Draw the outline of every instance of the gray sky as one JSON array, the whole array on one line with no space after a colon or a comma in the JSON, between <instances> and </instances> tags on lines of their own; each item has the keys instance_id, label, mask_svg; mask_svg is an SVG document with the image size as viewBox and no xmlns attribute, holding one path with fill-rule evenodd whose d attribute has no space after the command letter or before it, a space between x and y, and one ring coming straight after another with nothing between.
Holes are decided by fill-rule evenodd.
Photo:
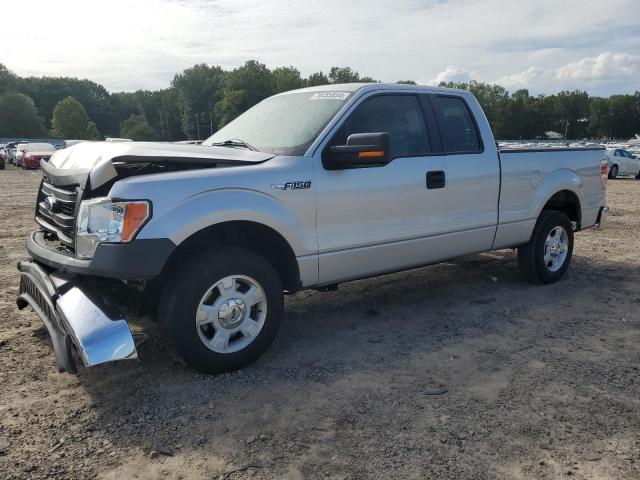
<instances>
[{"instance_id":1,"label":"gray sky","mask_svg":"<svg viewBox=\"0 0 640 480\"><path fill-rule=\"evenodd\" d=\"M0 33L0 62L20 75L74 76L92 79L112 91L165 88L176 73L198 62L233 68L252 58L271 66L294 65L305 75L321 70L327 72L331 66L350 66L361 73L385 81L411 79L422 83L474 79L502 84L510 90L525 87L538 94L565 89L583 88L594 94L629 93L640 89L640 0L367 0L281 1L267 0L108 0L4 0Z\"/></svg>"}]
</instances>

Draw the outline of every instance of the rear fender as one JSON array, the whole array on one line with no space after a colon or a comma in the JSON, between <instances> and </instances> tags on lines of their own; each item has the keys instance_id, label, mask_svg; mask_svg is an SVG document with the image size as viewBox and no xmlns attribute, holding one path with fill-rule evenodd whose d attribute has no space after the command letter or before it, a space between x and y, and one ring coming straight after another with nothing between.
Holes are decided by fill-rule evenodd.
<instances>
[{"instance_id":1,"label":"rear fender","mask_svg":"<svg viewBox=\"0 0 640 480\"><path fill-rule=\"evenodd\" d=\"M569 169L559 169L546 177L536 191L532 205L532 209L529 218L538 218L548 201L557 193L565 190L574 193L578 199L580 212L585 204L584 199L584 186L582 181L578 174L574 171Z\"/></svg>"}]
</instances>

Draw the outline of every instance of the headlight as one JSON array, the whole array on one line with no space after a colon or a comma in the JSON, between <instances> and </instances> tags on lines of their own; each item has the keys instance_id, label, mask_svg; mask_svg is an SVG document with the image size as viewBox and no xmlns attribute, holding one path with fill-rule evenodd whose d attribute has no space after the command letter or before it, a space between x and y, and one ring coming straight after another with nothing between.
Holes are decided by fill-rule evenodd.
<instances>
[{"instance_id":1,"label":"headlight","mask_svg":"<svg viewBox=\"0 0 640 480\"><path fill-rule=\"evenodd\" d=\"M81 202L77 218L76 239L76 256L83 258L91 258L99 244L104 242L115 243L125 243L131 241L150 217L150 203L146 201L115 201L109 198L103 197Z\"/></svg>"}]
</instances>

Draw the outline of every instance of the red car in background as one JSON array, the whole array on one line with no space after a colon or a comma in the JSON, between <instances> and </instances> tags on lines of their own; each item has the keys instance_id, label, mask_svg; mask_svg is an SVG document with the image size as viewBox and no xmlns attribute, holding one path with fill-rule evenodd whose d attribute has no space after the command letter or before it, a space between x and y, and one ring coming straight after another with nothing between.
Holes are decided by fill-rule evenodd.
<instances>
[{"instance_id":1,"label":"red car in background","mask_svg":"<svg viewBox=\"0 0 640 480\"><path fill-rule=\"evenodd\" d=\"M49 161L49 159L55 151L55 147L51 144L47 143L28 143L21 160L21 165L23 169L39 168L41 160Z\"/></svg>"}]
</instances>

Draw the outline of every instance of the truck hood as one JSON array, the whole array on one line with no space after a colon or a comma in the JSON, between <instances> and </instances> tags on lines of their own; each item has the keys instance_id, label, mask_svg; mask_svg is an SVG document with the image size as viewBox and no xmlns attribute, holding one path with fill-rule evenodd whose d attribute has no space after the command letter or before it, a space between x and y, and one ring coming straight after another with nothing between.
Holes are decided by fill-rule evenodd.
<instances>
[{"instance_id":1,"label":"truck hood","mask_svg":"<svg viewBox=\"0 0 640 480\"><path fill-rule=\"evenodd\" d=\"M249 165L263 162L273 157L270 153L252 151L247 149L212 146L191 145L155 142L83 142L54 153L48 162L41 162L41 166L51 183L59 185L77 184L84 185L88 179L93 190L118 176L116 168L120 165L134 164L139 165L171 165L173 169L188 168L213 168L222 165Z\"/></svg>"},{"instance_id":2,"label":"truck hood","mask_svg":"<svg viewBox=\"0 0 640 480\"><path fill-rule=\"evenodd\" d=\"M261 162L273 157L270 153L256 152L246 149L222 147L152 142L83 142L62 150L55 152L50 161L52 166L59 169L79 169L90 170L120 157L134 157L139 161L150 161L162 159L169 159L173 161L186 161L190 162L199 161L203 163L236 162L248 162L252 163Z\"/></svg>"}]
</instances>

